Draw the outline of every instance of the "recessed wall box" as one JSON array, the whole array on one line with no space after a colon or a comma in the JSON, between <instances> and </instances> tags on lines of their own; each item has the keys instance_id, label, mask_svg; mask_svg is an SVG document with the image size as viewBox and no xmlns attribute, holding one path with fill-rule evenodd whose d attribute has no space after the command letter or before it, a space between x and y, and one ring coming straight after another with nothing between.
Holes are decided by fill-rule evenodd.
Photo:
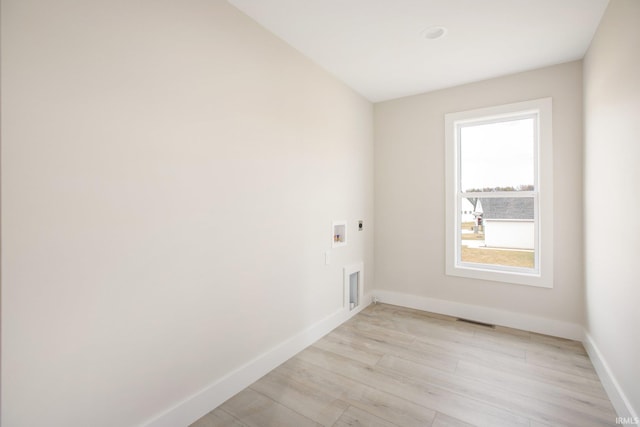
<instances>
[{"instance_id":1,"label":"recessed wall box","mask_svg":"<svg viewBox=\"0 0 640 427\"><path fill-rule=\"evenodd\" d=\"M332 245L333 248L347 245L347 221L334 221L332 227L332 232L333 236Z\"/></svg>"}]
</instances>

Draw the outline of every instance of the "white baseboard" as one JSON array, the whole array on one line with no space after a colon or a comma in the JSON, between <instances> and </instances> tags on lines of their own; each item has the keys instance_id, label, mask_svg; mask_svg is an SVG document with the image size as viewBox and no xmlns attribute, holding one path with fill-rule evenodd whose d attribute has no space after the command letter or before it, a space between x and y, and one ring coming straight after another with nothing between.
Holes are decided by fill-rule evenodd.
<instances>
[{"instance_id":1,"label":"white baseboard","mask_svg":"<svg viewBox=\"0 0 640 427\"><path fill-rule=\"evenodd\" d=\"M606 391L609 398L613 405L618 417L628 418L638 420L639 418L638 414L634 409L619 384L612 372L608 364L589 333L585 329L583 340L583 344Z\"/></svg>"},{"instance_id":2,"label":"white baseboard","mask_svg":"<svg viewBox=\"0 0 640 427\"><path fill-rule=\"evenodd\" d=\"M564 338L581 341L583 337L583 327L579 324L529 315L521 313L474 305L389 291L376 290L371 293L380 302L472 320L492 324Z\"/></svg>"},{"instance_id":3,"label":"white baseboard","mask_svg":"<svg viewBox=\"0 0 640 427\"><path fill-rule=\"evenodd\" d=\"M340 309L301 332L264 353L216 381L204 389L181 402L141 426L142 427L167 427L188 426L290 358L307 347L368 306L372 299L370 295L366 295L362 300L362 304L350 311L347 307Z\"/></svg>"}]
</instances>

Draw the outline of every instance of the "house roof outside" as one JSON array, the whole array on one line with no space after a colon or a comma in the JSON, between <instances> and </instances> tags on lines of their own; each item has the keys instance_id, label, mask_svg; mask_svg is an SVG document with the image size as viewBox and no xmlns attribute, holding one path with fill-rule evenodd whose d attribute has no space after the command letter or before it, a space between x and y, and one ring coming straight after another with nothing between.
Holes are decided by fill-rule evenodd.
<instances>
[{"instance_id":1,"label":"house roof outside","mask_svg":"<svg viewBox=\"0 0 640 427\"><path fill-rule=\"evenodd\" d=\"M483 217L485 220L498 219L509 219L534 220L534 200L530 197L519 198L515 197L505 197L503 198L483 198L481 201L483 212Z\"/></svg>"}]
</instances>

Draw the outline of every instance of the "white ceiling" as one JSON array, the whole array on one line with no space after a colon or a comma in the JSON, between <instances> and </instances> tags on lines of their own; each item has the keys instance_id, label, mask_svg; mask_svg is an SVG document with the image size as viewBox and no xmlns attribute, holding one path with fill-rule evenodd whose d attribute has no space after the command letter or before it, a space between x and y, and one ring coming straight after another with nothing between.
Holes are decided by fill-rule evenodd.
<instances>
[{"instance_id":1,"label":"white ceiling","mask_svg":"<svg viewBox=\"0 0 640 427\"><path fill-rule=\"evenodd\" d=\"M609 0L227 0L232 4L321 66L368 99L375 102L434 90L583 58ZM447 36L438 40L427 40L423 32L430 26L443 26L448 29Z\"/></svg>"}]
</instances>

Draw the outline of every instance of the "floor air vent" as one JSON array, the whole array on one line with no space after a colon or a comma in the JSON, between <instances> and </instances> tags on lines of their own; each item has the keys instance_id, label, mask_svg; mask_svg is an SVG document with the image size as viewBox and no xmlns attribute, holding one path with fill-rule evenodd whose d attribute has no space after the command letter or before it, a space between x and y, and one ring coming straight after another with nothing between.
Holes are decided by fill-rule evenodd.
<instances>
[{"instance_id":1,"label":"floor air vent","mask_svg":"<svg viewBox=\"0 0 640 427\"><path fill-rule=\"evenodd\" d=\"M470 320L469 319L457 318L456 321L485 327L495 329L495 325L481 322Z\"/></svg>"}]
</instances>

